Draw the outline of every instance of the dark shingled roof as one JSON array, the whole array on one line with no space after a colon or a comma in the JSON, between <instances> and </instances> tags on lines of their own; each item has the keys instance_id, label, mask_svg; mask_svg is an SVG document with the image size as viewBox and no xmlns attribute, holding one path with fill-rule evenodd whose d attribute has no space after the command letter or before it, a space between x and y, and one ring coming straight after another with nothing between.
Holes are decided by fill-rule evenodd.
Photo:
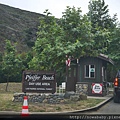
<instances>
[{"instance_id":1,"label":"dark shingled roof","mask_svg":"<svg viewBox=\"0 0 120 120\"><path fill-rule=\"evenodd\" d=\"M114 61L111 60L113 59L110 59L107 55L103 54L100 54L96 57L103 60L113 65L114 65ZM73 59L70 61L76 61L78 59Z\"/></svg>"},{"instance_id":2,"label":"dark shingled roof","mask_svg":"<svg viewBox=\"0 0 120 120\"><path fill-rule=\"evenodd\" d=\"M101 54L97 57L108 62L114 65L114 63L107 55Z\"/></svg>"}]
</instances>

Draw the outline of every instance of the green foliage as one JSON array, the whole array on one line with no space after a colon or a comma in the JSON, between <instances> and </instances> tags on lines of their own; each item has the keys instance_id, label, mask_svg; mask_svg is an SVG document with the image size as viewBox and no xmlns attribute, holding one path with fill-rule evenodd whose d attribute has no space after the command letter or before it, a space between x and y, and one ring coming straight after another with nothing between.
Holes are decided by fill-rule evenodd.
<instances>
[{"instance_id":1,"label":"green foliage","mask_svg":"<svg viewBox=\"0 0 120 120\"><path fill-rule=\"evenodd\" d=\"M32 51L27 51L29 52L22 52L21 54L17 54L17 58L18 57L21 62L22 60L22 64L24 67L24 69L28 69L29 68L28 64L31 60L33 58L33 54Z\"/></svg>"},{"instance_id":2,"label":"green foliage","mask_svg":"<svg viewBox=\"0 0 120 120\"><path fill-rule=\"evenodd\" d=\"M63 12L63 15L61 19L61 27L63 27L65 35L65 46L66 44L65 48L67 49L64 49L66 55L67 54L73 56L75 57L73 58L80 58L81 56L90 55L92 54L91 48L93 44L94 40L93 42L93 35L91 33L91 26L87 16L86 15L82 15L82 10L81 12L80 8L77 8L77 11L75 7L72 8L68 6L65 12Z\"/></svg>"},{"instance_id":3,"label":"green foliage","mask_svg":"<svg viewBox=\"0 0 120 120\"><path fill-rule=\"evenodd\" d=\"M116 28L117 21L116 23L116 21L117 19L115 14L112 19L109 14L109 12L108 5L105 5L105 1L103 0L96 0L94 1L95 0L89 2L89 4L88 8L89 8L88 16L90 21L91 21L91 25L92 27L91 31L94 35L94 45L93 50L96 52L101 53L108 54L108 48L112 40L111 38L112 36L111 32Z\"/></svg>"},{"instance_id":4,"label":"green foliage","mask_svg":"<svg viewBox=\"0 0 120 120\"><path fill-rule=\"evenodd\" d=\"M74 8L67 7L66 11L67 12L63 13L63 17L59 20L55 19L55 17L51 15L47 10L46 12L46 16L40 19L40 24L38 28L37 37L37 39L35 43L35 46L33 47L34 53L33 59L29 62L29 68L33 70L52 70L56 71L57 74L60 79L65 75L65 65L66 55L74 56L74 58L78 58L85 55L92 55L91 48L93 45L92 35L90 31L90 23L86 15L83 16L82 17L80 8L77 9L77 10L73 7Z\"/></svg>"},{"instance_id":5,"label":"green foliage","mask_svg":"<svg viewBox=\"0 0 120 120\"><path fill-rule=\"evenodd\" d=\"M4 78L4 82L15 81L14 79L16 78L20 78L21 76L21 73L23 69L23 65L22 62L16 54L16 51L14 47L9 40L6 40L5 52L4 52L2 64L2 69ZM18 80L20 81L22 79ZM18 77L19 75L20 77ZM17 79L16 81L18 81Z\"/></svg>"},{"instance_id":6,"label":"green foliage","mask_svg":"<svg viewBox=\"0 0 120 120\"><path fill-rule=\"evenodd\" d=\"M32 60L29 64L30 68L40 70L53 70L55 69L57 64L59 64L60 61L61 63L62 58L60 58L62 54L60 53L63 52L64 50L62 46L62 43L61 43L64 36L62 28L57 24L56 19L52 16L48 16L50 15L49 12L46 11L46 17L44 17L41 19L40 20L40 25L38 29L40 30L37 33L37 39L35 43L35 47L33 47L35 55L34 56ZM59 52L60 54L58 55Z\"/></svg>"},{"instance_id":7,"label":"green foliage","mask_svg":"<svg viewBox=\"0 0 120 120\"><path fill-rule=\"evenodd\" d=\"M114 62L114 66L109 65L108 68L108 77L107 77L109 81L113 81L114 78L117 70L120 68L119 46L119 28L117 28L118 24L116 14L112 17L109 14L109 12L108 5L105 5L105 0L96 0L94 1L90 1L88 6L89 8L88 16L91 22L92 27L91 31L94 35L94 51L98 50L96 51L99 53L103 53L108 55Z\"/></svg>"},{"instance_id":8,"label":"green foliage","mask_svg":"<svg viewBox=\"0 0 120 120\"><path fill-rule=\"evenodd\" d=\"M105 5L105 1L103 0L93 0L89 2L88 10L89 9L88 15L92 25L92 32L95 33L96 31L96 27L100 27L102 29L108 29L115 28L115 23L117 19L115 14L112 19L109 14L109 12L108 5Z\"/></svg>"},{"instance_id":9,"label":"green foliage","mask_svg":"<svg viewBox=\"0 0 120 120\"><path fill-rule=\"evenodd\" d=\"M108 53L111 58L115 61L115 73L119 68L120 70L120 27L117 27L112 33L112 39L111 37L112 40L108 49Z\"/></svg>"}]
</instances>

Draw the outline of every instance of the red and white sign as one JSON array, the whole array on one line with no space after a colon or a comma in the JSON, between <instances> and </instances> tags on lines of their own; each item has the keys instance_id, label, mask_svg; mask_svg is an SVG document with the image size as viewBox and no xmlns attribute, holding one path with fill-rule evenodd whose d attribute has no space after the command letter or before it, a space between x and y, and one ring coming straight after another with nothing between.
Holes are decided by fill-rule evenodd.
<instances>
[{"instance_id":1,"label":"red and white sign","mask_svg":"<svg viewBox=\"0 0 120 120\"><path fill-rule=\"evenodd\" d=\"M92 83L92 93L95 94L102 94L102 88L103 84L99 83Z\"/></svg>"},{"instance_id":2,"label":"red and white sign","mask_svg":"<svg viewBox=\"0 0 120 120\"><path fill-rule=\"evenodd\" d=\"M66 59L66 65L70 67L70 63L71 61L69 57L67 61Z\"/></svg>"}]
</instances>

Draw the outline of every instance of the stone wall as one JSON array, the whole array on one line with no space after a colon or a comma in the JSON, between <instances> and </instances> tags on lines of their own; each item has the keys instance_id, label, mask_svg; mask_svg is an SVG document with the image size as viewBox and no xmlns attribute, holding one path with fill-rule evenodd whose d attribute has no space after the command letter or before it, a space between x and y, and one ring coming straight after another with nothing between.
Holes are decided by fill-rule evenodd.
<instances>
[{"instance_id":1,"label":"stone wall","mask_svg":"<svg viewBox=\"0 0 120 120\"><path fill-rule=\"evenodd\" d=\"M76 86L76 93L83 93L87 95L88 93L88 84L86 83L77 83Z\"/></svg>"},{"instance_id":2,"label":"stone wall","mask_svg":"<svg viewBox=\"0 0 120 120\"><path fill-rule=\"evenodd\" d=\"M64 94L56 94L58 93L54 94L39 94L35 93L37 94L31 93L27 93L26 96L28 96L28 102L34 102L34 103L36 102L41 103L56 104L65 103L66 99L69 99L73 101L78 101L82 100L87 99L87 96L86 95L82 95L75 93L72 92L72 95L71 92L68 92ZM23 102L25 94L23 93L15 93L13 96L13 100L11 101L16 102Z\"/></svg>"}]
</instances>

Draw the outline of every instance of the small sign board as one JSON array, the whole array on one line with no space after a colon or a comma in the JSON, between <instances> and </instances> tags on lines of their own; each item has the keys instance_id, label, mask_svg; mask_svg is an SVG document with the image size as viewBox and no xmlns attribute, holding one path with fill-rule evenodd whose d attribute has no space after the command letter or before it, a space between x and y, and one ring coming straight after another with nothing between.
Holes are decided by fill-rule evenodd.
<instances>
[{"instance_id":1,"label":"small sign board","mask_svg":"<svg viewBox=\"0 0 120 120\"><path fill-rule=\"evenodd\" d=\"M95 68L90 68L90 72L95 72Z\"/></svg>"},{"instance_id":2,"label":"small sign board","mask_svg":"<svg viewBox=\"0 0 120 120\"><path fill-rule=\"evenodd\" d=\"M103 84L99 83L92 83L92 93L95 94L95 93L98 94L102 94L102 90Z\"/></svg>"},{"instance_id":3,"label":"small sign board","mask_svg":"<svg viewBox=\"0 0 120 120\"><path fill-rule=\"evenodd\" d=\"M32 92L37 93L54 93L56 92L56 88L55 73L53 72L45 72L41 71L37 72L33 71L25 71L23 72L22 81L22 92L29 92L34 93Z\"/></svg>"}]
</instances>

